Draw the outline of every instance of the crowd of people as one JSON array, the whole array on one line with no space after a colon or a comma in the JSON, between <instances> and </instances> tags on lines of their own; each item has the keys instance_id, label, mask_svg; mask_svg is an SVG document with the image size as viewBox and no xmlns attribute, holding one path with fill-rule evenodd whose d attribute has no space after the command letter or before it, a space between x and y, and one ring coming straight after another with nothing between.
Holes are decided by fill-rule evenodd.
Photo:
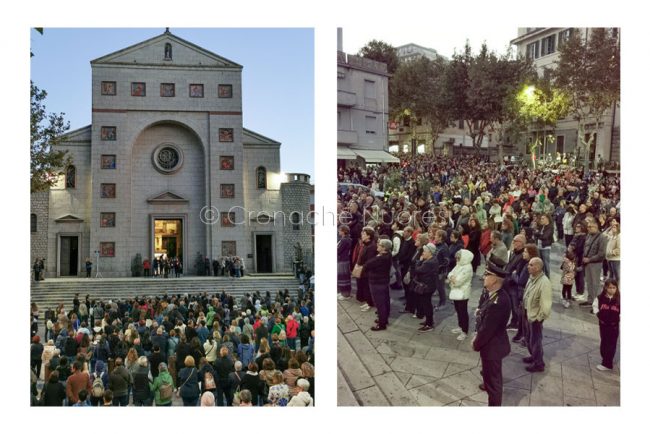
<instances>
[{"instance_id":1,"label":"crowd of people","mask_svg":"<svg viewBox=\"0 0 650 434\"><path fill-rule=\"evenodd\" d=\"M313 289L301 285L296 296L291 296L288 290L280 291L273 297L268 291L264 294L258 292L237 297L225 293L192 295L184 294L116 300L80 299L77 293L68 309L63 303L41 314L37 305L33 302L30 310L31 328L31 405L56 406L169 406L181 402L185 406L313 406L315 397L314 306Z\"/></svg>"},{"instance_id":2,"label":"crowd of people","mask_svg":"<svg viewBox=\"0 0 650 434\"><path fill-rule=\"evenodd\" d=\"M403 291L401 314L423 319L417 332L424 333L434 329L434 313L448 306L447 299L453 302L459 326L451 330L461 342L472 335L472 347L481 354L483 379L480 389L488 391L489 405L500 405L502 392L501 361L511 351L507 329L517 330L511 341L527 347L530 355L522 359L531 373L545 370L542 341L544 321L552 314L553 290L550 279L552 249L563 252L562 266L553 269L561 275L560 301L565 308L587 308L597 316L600 329L602 362L596 369L612 370L617 346L620 314L620 180L618 174L600 170L590 171L568 166L560 170L549 166L540 168L494 163L480 157L458 158L418 155L401 157L399 164L382 164L364 168L357 166L339 167L338 180L347 186L338 190L338 214L337 283L339 300L351 299L353 285L361 311L376 308L377 320L371 330L378 332L387 329L391 305L390 290ZM473 279L484 262L483 288L475 314L476 326L470 331L468 304Z\"/></svg>"}]
</instances>

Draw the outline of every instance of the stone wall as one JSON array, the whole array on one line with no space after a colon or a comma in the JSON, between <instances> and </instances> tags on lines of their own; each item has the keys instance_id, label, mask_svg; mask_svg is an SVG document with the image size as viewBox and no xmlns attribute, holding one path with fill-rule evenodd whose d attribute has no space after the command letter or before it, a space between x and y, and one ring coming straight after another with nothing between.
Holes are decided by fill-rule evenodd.
<instances>
[{"instance_id":1,"label":"stone wall","mask_svg":"<svg viewBox=\"0 0 650 434\"><path fill-rule=\"evenodd\" d=\"M290 181L281 185L282 204L283 210L287 217L284 229L283 243L284 247L284 265L287 270L292 270L295 252L294 246L299 242L302 249L304 264L313 266L313 254L312 227L308 220L310 209L310 186L309 182L299 181ZM300 223L295 230L291 218L291 212L300 213L301 219Z\"/></svg>"},{"instance_id":2,"label":"stone wall","mask_svg":"<svg viewBox=\"0 0 650 434\"><path fill-rule=\"evenodd\" d=\"M32 215L36 216L37 231L32 233L30 227L30 268L36 258L47 258L48 238L49 199L49 191L32 193L30 199L30 220Z\"/></svg>"}]
</instances>

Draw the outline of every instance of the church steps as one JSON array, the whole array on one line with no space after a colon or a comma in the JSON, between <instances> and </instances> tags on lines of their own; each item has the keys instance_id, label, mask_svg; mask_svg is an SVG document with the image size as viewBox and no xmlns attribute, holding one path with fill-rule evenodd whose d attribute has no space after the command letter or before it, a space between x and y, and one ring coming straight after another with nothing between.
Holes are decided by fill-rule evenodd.
<instances>
[{"instance_id":1,"label":"church steps","mask_svg":"<svg viewBox=\"0 0 650 434\"><path fill-rule=\"evenodd\" d=\"M280 290L288 289L291 295L296 295L299 284L296 278L288 277L251 277L239 279L223 278L209 278L155 279L151 278L101 279L48 279L39 283L31 282L31 301L35 302L43 309L62 302L66 305L70 305L75 293L80 293L79 298L84 299L86 294L90 294L90 298L115 299L133 297L137 295L152 296L168 294L195 294L204 292L213 293L219 293L223 290L236 297L259 290L263 295L267 290L274 296Z\"/></svg>"}]
</instances>

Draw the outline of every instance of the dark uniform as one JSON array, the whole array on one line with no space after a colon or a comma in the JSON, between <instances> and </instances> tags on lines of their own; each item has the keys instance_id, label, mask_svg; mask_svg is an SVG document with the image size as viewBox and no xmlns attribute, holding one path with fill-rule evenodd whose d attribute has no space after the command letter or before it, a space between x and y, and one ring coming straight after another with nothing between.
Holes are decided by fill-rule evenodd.
<instances>
[{"instance_id":1,"label":"dark uniform","mask_svg":"<svg viewBox=\"0 0 650 434\"><path fill-rule=\"evenodd\" d=\"M511 310L510 298L504 290L498 289L483 299L479 306L476 318L477 326L477 334L473 344L474 350L480 352L482 367L483 383L488 394L488 406L501 406L503 389L502 370L502 359L510 353L510 344L506 330Z\"/></svg>"}]
</instances>

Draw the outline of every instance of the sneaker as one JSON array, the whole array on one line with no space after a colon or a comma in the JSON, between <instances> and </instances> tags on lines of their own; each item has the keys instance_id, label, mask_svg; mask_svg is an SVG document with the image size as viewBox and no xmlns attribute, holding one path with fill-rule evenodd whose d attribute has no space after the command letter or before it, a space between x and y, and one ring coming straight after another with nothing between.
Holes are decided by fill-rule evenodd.
<instances>
[{"instance_id":1,"label":"sneaker","mask_svg":"<svg viewBox=\"0 0 650 434\"><path fill-rule=\"evenodd\" d=\"M370 310L370 306L369 305L365 305L363 306L362 306L360 310L363 312L368 312L366 311Z\"/></svg>"},{"instance_id":2,"label":"sneaker","mask_svg":"<svg viewBox=\"0 0 650 434\"><path fill-rule=\"evenodd\" d=\"M412 317L413 318L417 318L417 314L413 314Z\"/></svg>"},{"instance_id":3,"label":"sneaker","mask_svg":"<svg viewBox=\"0 0 650 434\"><path fill-rule=\"evenodd\" d=\"M587 299L587 294L579 294L574 297L575 302L576 301L580 301L580 302L588 300Z\"/></svg>"},{"instance_id":4,"label":"sneaker","mask_svg":"<svg viewBox=\"0 0 650 434\"><path fill-rule=\"evenodd\" d=\"M613 369L609 368L608 368L601 364L600 364L596 366L596 369L600 371L610 371Z\"/></svg>"},{"instance_id":5,"label":"sneaker","mask_svg":"<svg viewBox=\"0 0 650 434\"><path fill-rule=\"evenodd\" d=\"M459 327L455 327L457 328L451 329L451 333L456 334L463 332L461 331L463 330Z\"/></svg>"},{"instance_id":6,"label":"sneaker","mask_svg":"<svg viewBox=\"0 0 650 434\"><path fill-rule=\"evenodd\" d=\"M425 325L424 325L417 330L421 332L426 332L434 329L433 328L433 327Z\"/></svg>"},{"instance_id":7,"label":"sneaker","mask_svg":"<svg viewBox=\"0 0 650 434\"><path fill-rule=\"evenodd\" d=\"M458 335L457 340L462 341L463 341L467 338L467 334L466 334L463 332L462 332Z\"/></svg>"},{"instance_id":8,"label":"sneaker","mask_svg":"<svg viewBox=\"0 0 650 434\"><path fill-rule=\"evenodd\" d=\"M569 308L570 306L570 302L568 300L564 300L562 304L563 304L564 308Z\"/></svg>"},{"instance_id":9,"label":"sneaker","mask_svg":"<svg viewBox=\"0 0 650 434\"><path fill-rule=\"evenodd\" d=\"M363 304L360 307L361 310L365 310L364 309L369 307L368 303L367 302Z\"/></svg>"},{"instance_id":10,"label":"sneaker","mask_svg":"<svg viewBox=\"0 0 650 434\"><path fill-rule=\"evenodd\" d=\"M339 293L337 297L339 301L340 300L342 301L345 300L346 300L350 297L346 297Z\"/></svg>"}]
</instances>

